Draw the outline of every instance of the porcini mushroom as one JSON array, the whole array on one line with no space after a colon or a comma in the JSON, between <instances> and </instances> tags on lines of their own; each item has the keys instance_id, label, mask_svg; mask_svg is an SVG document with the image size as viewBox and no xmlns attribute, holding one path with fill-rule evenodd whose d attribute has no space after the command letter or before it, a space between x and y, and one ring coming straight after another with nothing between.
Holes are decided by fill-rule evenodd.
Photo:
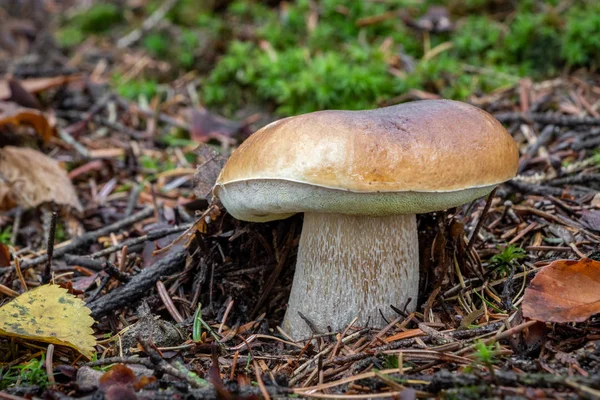
<instances>
[{"instance_id":1,"label":"porcini mushroom","mask_svg":"<svg viewBox=\"0 0 600 400\"><path fill-rule=\"evenodd\" d=\"M283 119L269 124L252 135L235 150L219 176L213 191L231 215L240 220L260 222L286 218L298 212L305 212L293 284L283 328L295 338L308 337L311 331L299 312L323 333L328 329L341 330L357 316L357 326L368 324L379 327L385 323L380 311L390 318L390 304L402 307L410 297L409 310L415 310L419 283L418 237L415 214L441 210L467 203L489 193L499 184L513 177L517 171L518 152L515 142L499 122L486 112L465 103L445 100L433 100L408 103L369 111L321 111Z\"/></svg>"}]
</instances>

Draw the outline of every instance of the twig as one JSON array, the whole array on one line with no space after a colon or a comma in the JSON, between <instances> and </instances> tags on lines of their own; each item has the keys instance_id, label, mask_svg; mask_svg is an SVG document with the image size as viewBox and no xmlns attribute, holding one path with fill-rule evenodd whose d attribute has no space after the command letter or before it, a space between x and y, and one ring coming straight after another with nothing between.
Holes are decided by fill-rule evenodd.
<instances>
[{"instance_id":1,"label":"twig","mask_svg":"<svg viewBox=\"0 0 600 400\"><path fill-rule=\"evenodd\" d=\"M45 363L45 367L49 385L53 386L53 385L57 384L54 376L53 364L54 346L53 344L49 344L47 350Z\"/></svg>"},{"instance_id":2,"label":"twig","mask_svg":"<svg viewBox=\"0 0 600 400\"><path fill-rule=\"evenodd\" d=\"M86 256L81 256L69 254L65 254L64 259L67 265L78 265L98 272L103 270L103 263L100 261L92 259Z\"/></svg>"},{"instance_id":3,"label":"twig","mask_svg":"<svg viewBox=\"0 0 600 400\"><path fill-rule=\"evenodd\" d=\"M591 117L585 116L581 117L577 116L570 116L559 114L537 113L523 113L507 112L505 113L495 113L494 117L503 123L518 122L536 122L545 125L574 126L583 125L600 125L600 118Z\"/></svg>"},{"instance_id":4,"label":"twig","mask_svg":"<svg viewBox=\"0 0 600 400\"><path fill-rule=\"evenodd\" d=\"M120 363L121 364L133 364L142 365L148 368L152 368L154 364L150 360L146 358L132 357L108 357L99 360L86 363L83 365L90 367L101 366Z\"/></svg>"},{"instance_id":5,"label":"twig","mask_svg":"<svg viewBox=\"0 0 600 400\"><path fill-rule=\"evenodd\" d=\"M139 221L149 217L153 214L154 210L151 208L147 208L129 217L121 220L98 230L86 233L78 237L73 238L71 241L62 246L55 249L53 254L55 258L61 257L68 253L86 245L93 244L98 238L120 230ZM23 271L48 261L48 253L35 258L23 261L21 267ZM0 273L9 272L14 271L14 264L11 267L1 268Z\"/></svg>"},{"instance_id":6,"label":"twig","mask_svg":"<svg viewBox=\"0 0 600 400\"><path fill-rule=\"evenodd\" d=\"M156 240L169 235L183 231L189 228L193 224L186 224L178 226L160 230L153 231L143 236L125 241L117 245L113 246L107 248L91 254L89 257L92 259L96 259L98 258L107 256L118 251L127 246L132 252L135 245L144 243L148 241Z\"/></svg>"},{"instance_id":7,"label":"twig","mask_svg":"<svg viewBox=\"0 0 600 400\"><path fill-rule=\"evenodd\" d=\"M17 207L13 223L10 244L14 246L16 243L21 225L23 213L23 208L21 207Z\"/></svg>"},{"instance_id":8,"label":"twig","mask_svg":"<svg viewBox=\"0 0 600 400\"><path fill-rule=\"evenodd\" d=\"M595 183L600 182L600 174L596 173L590 173L586 174L582 174L574 176L559 178L554 179L548 182L549 185L556 186L576 185L580 184Z\"/></svg>"},{"instance_id":9,"label":"twig","mask_svg":"<svg viewBox=\"0 0 600 400\"><path fill-rule=\"evenodd\" d=\"M138 299L147 295L148 292L163 275L169 275L183 267L187 252L185 248L179 248L173 250L168 256L160 260L150 267L145 269L141 272L133 277L129 283L114 290L88 305L92 312L92 317L97 318L106 314L114 310L131 304Z\"/></svg>"},{"instance_id":10,"label":"twig","mask_svg":"<svg viewBox=\"0 0 600 400\"><path fill-rule=\"evenodd\" d=\"M133 188L128 199L127 208L126 206L125 216L129 217L128 216L132 215L135 208L139 200L139 197L144 187L144 185L142 184L138 184Z\"/></svg>"},{"instance_id":11,"label":"twig","mask_svg":"<svg viewBox=\"0 0 600 400\"><path fill-rule=\"evenodd\" d=\"M179 312L175 306L170 296L169 295L165 286L159 279L156 283L157 290L160 298L167 309L169 313L177 323L183 323L184 319Z\"/></svg>"},{"instance_id":12,"label":"twig","mask_svg":"<svg viewBox=\"0 0 600 400\"><path fill-rule=\"evenodd\" d=\"M480 229L487 214L491 205L492 200L496 192L497 188L494 188L489 194L485 205L483 209L478 222L475 228L469 241L466 249L466 253L470 252L474 244Z\"/></svg>"},{"instance_id":13,"label":"twig","mask_svg":"<svg viewBox=\"0 0 600 400\"><path fill-rule=\"evenodd\" d=\"M209 382L199 378L192 371L183 371L170 364L162 358L150 340L145 338L140 334L138 337L138 341L148 355L155 369L161 372L171 375L184 381L194 388L202 388L210 385Z\"/></svg>"},{"instance_id":14,"label":"twig","mask_svg":"<svg viewBox=\"0 0 600 400\"><path fill-rule=\"evenodd\" d=\"M374 348L365 353L352 354L348 356L333 358L332 363L340 365L352 361L358 361L389 350L393 350L412 346L418 341L414 338L408 338ZM503 326L503 322L496 322L477 328L469 330L458 330L450 332L445 332L445 334L455 339L461 340L470 338L493 332ZM426 343L430 343L436 339L432 336L423 336L418 339Z\"/></svg>"},{"instance_id":15,"label":"twig","mask_svg":"<svg viewBox=\"0 0 600 400\"><path fill-rule=\"evenodd\" d=\"M60 138L66 143L72 146L74 150L76 150L82 157L87 158L91 158L88 150L64 129L58 128L57 130Z\"/></svg>"},{"instance_id":16,"label":"twig","mask_svg":"<svg viewBox=\"0 0 600 400\"><path fill-rule=\"evenodd\" d=\"M515 180L511 180L506 183L519 191L519 192L543 196L556 196L561 197L566 191L566 189L562 189L549 186L532 184L520 182Z\"/></svg>"},{"instance_id":17,"label":"twig","mask_svg":"<svg viewBox=\"0 0 600 400\"><path fill-rule=\"evenodd\" d=\"M139 28L129 33L117 41L117 47L121 49L128 47L140 40L144 34L155 27L175 5L178 0L166 0L160 7L145 20Z\"/></svg>"},{"instance_id":18,"label":"twig","mask_svg":"<svg viewBox=\"0 0 600 400\"><path fill-rule=\"evenodd\" d=\"M110 276L116 279L121 282L126 283L130 282L132 277L128 274L119 270L115 265L109 262L107 262L103 264L103 268L106 273Z\"/></svg>"},{"instance_id":19,"label":"twig","mask_svg":"<svg viewBox=\"0 0 600 400\"><path fill-rule=\"evenodd\" d=\"M57 221L58 215L56 211L51 213L50 227L47 240L47 259L46 266L42 275L42 284L46 284L50 282L51 278L51 267L52 259L54 251L54 245L56 230ZM26 267L22 267L22 271L26 269Z\"/></svg>"}]
</instances>

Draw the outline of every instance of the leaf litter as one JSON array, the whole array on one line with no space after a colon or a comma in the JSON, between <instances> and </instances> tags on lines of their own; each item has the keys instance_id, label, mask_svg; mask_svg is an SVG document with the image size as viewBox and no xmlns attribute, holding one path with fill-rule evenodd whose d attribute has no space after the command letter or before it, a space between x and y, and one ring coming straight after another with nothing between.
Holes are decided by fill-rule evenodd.
<instances>
[{"instance_id":1,"label":"leaf litter","mask_svg":"<svg viewBox=\"0 0 600 400\"><path fill-rule=\"evenodd\" d=\"M192 139L194 120L185 125L187 111L198 106L190 92L198 83L192 75L179 79L161 99L148 98L137 104L96 83L109 79L114 71L84 49L69 65L92 79L41 88L38 93L62 91L41 101L70 136L52 137L41 151L78 169L69 182L82 207L83 236L56 235L48 242L34 214L19 215L13 209L0 217L1 228L17 225L16 243L8 247L13 260L0 270L0 302L38 282L48 264L57 284L72 284L98 320L93 329L99 358L87 366L142 365L154 373L156 382L138 386L130 379L122 386L93 384L89 392L109 390L137 398L208 397L280 398L291 396L344 398L376 395L393 397L476 396L483 398L506 396L572 398L576 396L592 397L600 391L600 320L591 308L578 324L554 322L545 316L535 320L528 310L562 306L560 314L574 314L573 309L540 294L550 264L565 259L585 274L592 260L599 260L596 220L600 183L596 151L600 121L586 104L598 104L600 93L597 78L583 74L540 83L522 82L499 93L471 98L471 102L495 114L517 140L522 156L519 177L498 189L484 214L486 199L447 212L419 216L423 276L417 313L408 313L395 304L396 317L383 329L350 326L342 332L316 332L314 339L294 342L279 330L292 280L301 216L265 224L236 222L217 204L210 204L209 189L230 149L243 140L237 124L197 115L195 140L208 143L197 152L191 143L163 146L183 130ZM116 67L132 77L159 72L161 64L133 50L126 57L115 51ZM27 360L44 350L26 341L17 341L19 360ZM46 390L50 396L84 395L67 382ZM183 335L167 344L157 340L157 332L172 328ZM574 268L559 272L560 279L581 281ZM185 238L186 247L159 242L166 238ZM10 392L40 397L43 393L33 387L24 393L12 387ZM73 360L65 350L57 346L55 360ZM144 302L152 313L140 315L136 307ZM40 163L38 170L53 169L54 161ZM418 99L432 94L414 91ZM265 111L263 121L274 118Z\"/></svg>"}]
</instances>

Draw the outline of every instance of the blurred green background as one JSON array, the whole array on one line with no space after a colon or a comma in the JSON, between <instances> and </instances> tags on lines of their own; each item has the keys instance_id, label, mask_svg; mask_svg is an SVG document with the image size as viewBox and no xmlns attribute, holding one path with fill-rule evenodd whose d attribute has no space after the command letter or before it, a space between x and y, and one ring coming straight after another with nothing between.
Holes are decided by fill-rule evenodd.
<instances>
[{"instance_id":1,"label":"blurred green background","mask_svg":"<svg viewBox=\"0 0 600 400\"><path fill-rule=\"evenodd\" d=\"M462 1L398 0L342 1L338 0L258 1L205 1L179 0L167 16L169 23L146 34L137 45L154 58L167 61L174 67L167 75L147 75L120 85L120 75L114 74L113 83L119 92L126 97L153 96L161 84L191 71L197 71L200 81L198 94L201 103L229 117L245 107L258 107L280 115L290 115L322 109L359 109L377 107L402 98L412 89L427 91L444 97L462 100L510 87L526 76L538 81L581 69L594 71L600 63L600 1L538 1L470 0ZM161 2L149 1L128 14L115 3L97 3L83 13L64 18L58 36L60 43L66 47L75 46L90 35L118 35L130 30L132 21L141 21L160 6Z\"/></svg>"}]
</instances>

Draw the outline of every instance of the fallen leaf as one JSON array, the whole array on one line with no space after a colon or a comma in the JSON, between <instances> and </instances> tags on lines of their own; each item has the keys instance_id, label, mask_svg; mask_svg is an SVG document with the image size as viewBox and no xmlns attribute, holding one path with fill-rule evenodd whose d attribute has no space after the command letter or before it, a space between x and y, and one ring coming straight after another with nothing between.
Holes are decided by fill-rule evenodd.
<instances>
[{"instance_id":1,"label":"fallen leaf","mask_svg":"<svg viewBox=\"0 0 600 400\"><path fill-rule=\"evenodd\" d=\"M94 321L90 315L90 311L81 299L69 294L66 290L56 285L44 285L25 293L0 308L0 335L50 343L67 346L76 350L90 360L96 343L92 328Z\"/></svg>"},{"instance_id":2,"label":"fallen leaf","mask_svg":"<svg viewBox=\"0 0 600 400\"><path fill-rule=\"evenodd\" d=\"M600 231L600 211L596 210L583 210L580 220L583 226L595 231Z\"/></svg>"},{"instance_id":3,"label":"fallen leaf","mask_svg":"<svg viewBox=\"0 0 600 400\"><path fill-rule=\"evenodd\" d=\"M176 251L184 246L182 243L174 243L181 236L182 232L177 232L163 237L154 241L147 241L144 245L141 255L144 268L149 267L162 259L166 258L172 251ZM172 228L173 226L164 222L160 222L155 225L149 233L150 233L164 229ZM157 251L157 250L165 249L165 251ZM165 248L170 247L169 250Z\"/></svg>"},{"instance_id":4,"label":"fallen leaf","mask_svg":"<svg viewBox=\"0 0 600 400\"><path fill-rule=\"evenodd\" d=\"M8 84L11 92L10 101L27 108L38 109L38 110L42 108L37 98L23 87L19 80L11 77L8 80Z\"/></svg>"},{"instance_id":5,"label":"fallen leaf","mask_svg":"<svg viewBox=\"0 0 600 400\"><path fill-rule=\"evenodd\" d=\"M212 196L212 189L226 161L227 160L209 145L201 145L194 151L197 157L196 162L198 167L194 177L194 184L195 192L198 197L209 201Z\"/></svg>"},{"instance_id":6,"label":"fallen leaf","mask_svg":"<svg viewBox=\"0 0 600 400\"><path fill-rule=\"evenodd\" d=\"M73 277L73 281L72 285L74 290L80 291L84 291L88 289L95 281L98 277L98 273L91 274L93 275L74 278Z\"/></svg>"},{"instance_id":7,"label":"fallen leaf","mask_svg":"<svg viewBox=\"0 0 600 400\"><path fill-rule=\"evenodd\" d=\"M8 146L0 148L0 210L7 210L17 205L27 208L34 208L44 203L54 203L61 206L67 206L81 212L82 208L71 182L65 170L61 168L58 162L40 152L33 149Z\"/></svg>"},{"instance_id":8,"label":"fallen leaf","mask_svg":"<svg viewBox=\"0 0 600 400\"><path fill-rule=\"evenodd\" d=\"M0 243L0 267L6 267L10 265L10 258L11 260L10 252L8 248L4 243Z\"/></svg>"},{"instance_id":9,"label":"fallen leaf","mask_svg":"<svg viewBox=\"0 0 600 400\"><path fill-rule=\"evenodd\" d=\"M596 193L592 199L591 202L591 204L593 207L600 208L600 193Z\"/></svg>"},{"instance_id":10,"label":"fallen leaf","mask_svg":"<svg viewBox=\"0 0 600 400\"><path fill-rule=\"evenodd\" d=\"M592 315L600 312L600 262L585 258L579 261L567 260L558 260L553 262L539 271L526 290L523 302L523 315L528 318L544 322L582 322L586 320Z\"/></svg>"},{"instance_id":11,"label":"fallen leaf","mask_svg":"<svg viewBox=\"0 0 600 400\"><path fill-rule=\"evenodd\" d=\"M137 382L137 378L133 371L130 368L123 364L117 364L108 371L104 373L100 379L99 388L103 391L114 385L133 385Z\"/></svg>"},{"instance_id":12,"label":"fallen leaf","mask_svg":"<svg viewBox=\"0 0 600 400\"><path fill-rule=\"evenodd\" d=\"M189 111L190 127L191 131L190 133L191 139L201 143L204 143L212 139L223 141L230 140L231 137L241 129L241 124L227 119L218 115L214 114L203 108L196 108Z\"/></svg>"},{"instance_id":13,"label":"fallen leaf","mask_svg":"<svg viewBox=\"0 0 600 400\"><path fill-rule=\"evenodd\" d=\"M137 400L138 398L133 389L128 386L116 385L108 388L104 393L104 400Z\"/></svg>"},{"instance_id":14,"label":"fallen leaf","mask_svg":"<svg viewBox=\"0 0 600 400\"><path fill-rule=\"evenodd\" d=\"M7 125L16 125L14 126L27 125L33 127L46 143L50 140L54 133L54 129L50 124L43 112L34 109L21 107L14 103L10 102L0 102L0 127Z\"/></svg>"},{"instance_id":15,"label":"fallen leaf","mask_svg":"<svg viewBox=\"0 0 600 400\"><path fill-rule=\"evenodd\" d=\"M73 81L81 79L81 76L75 75L69 75L67 76L46 77L40 78L33 78L20 80L19 83L25 90L31 94L39 93L49 89L61 86ZM9 83L9 79L2 79L0 82L0 100L6 100L11 98L12 94Z\"/></svg>"}]
</instances>

